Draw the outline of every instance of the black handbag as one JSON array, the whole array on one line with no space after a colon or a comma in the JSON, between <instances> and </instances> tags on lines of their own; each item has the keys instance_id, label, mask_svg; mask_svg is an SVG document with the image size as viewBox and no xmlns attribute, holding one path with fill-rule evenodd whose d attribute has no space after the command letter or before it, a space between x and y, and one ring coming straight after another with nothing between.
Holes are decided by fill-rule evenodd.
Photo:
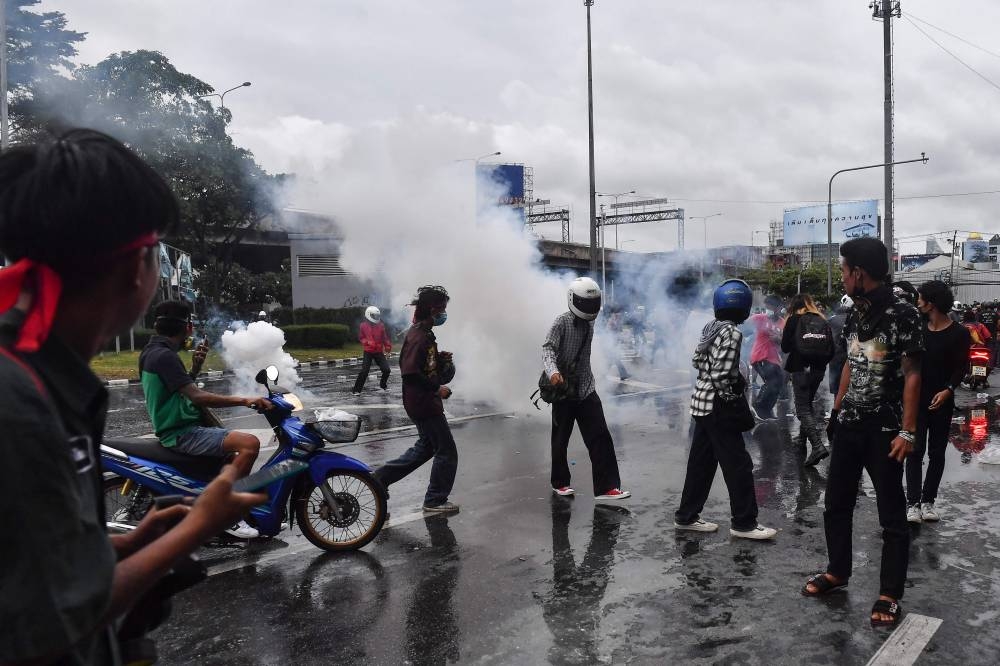
<instances>
[{"instance_id":1,"label":"black handbag","mask_svg":"<svg viewBox=\"0 0 1000 666\"><path fill-rule=\"evenodd\" d=\"M529 398L537 409L541 409L538 403L539 399L549 404L560 401L578 399L578 392L579 382L577 368L583 348L587 345L591 332L589 328L577 352L569 369L564 372L560 371L564 381L558 385L553 385L545 370L543 369L538 380L537 388Z\"/></svg>"},{"instance_id":2,"label":"black handbag","mask_svg":"<svg viewBox=\"0 0 1000 666\"><path fill-rule=\"evenodd\" d=\"M754 429L756 421L752 413L745 393L747 384L741 373L732 387L736 397L729 400L724 399L717 391L713 405L713 414L716 420L722 427L740 432L744 432Z\"/></svg>"}]
</instances>

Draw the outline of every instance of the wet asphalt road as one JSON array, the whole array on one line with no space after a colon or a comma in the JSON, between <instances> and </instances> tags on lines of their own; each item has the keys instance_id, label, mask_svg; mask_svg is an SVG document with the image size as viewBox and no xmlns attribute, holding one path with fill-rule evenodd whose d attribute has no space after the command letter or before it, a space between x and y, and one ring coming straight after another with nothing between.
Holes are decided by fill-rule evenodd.
<instances>
[{"instance_id":1,"label":"wet asphalt road","mask_svg":"<svg viewBox=\"0 0 1000 666\"><path fill-rule=\"evenodd\" d=\"M533 410L472 420L452 426L459 449L459 473L452 499L463 506L457 515L425 517L418 511L430 468L425 467L392 487L391 522L363 552L334 556L315 549L297 532L249 544L216 544L202 550L212 576L176 599L173 617L156 635L164 664L441 664L450 663L537 664L645 663L654 664L866 664L889 634L869 628L868 612L877 595L881 539L873 497L859 496L854 532L855 570L848 593L817 601L798 594L806 577L825 566L822 507L827 462L805 472L790 442L798 427L793 417L758 426L749 437L762 523L781 529L773 544L732 540L728 535L728 500L719 474L703 516L723 525L716 534L675 533L671 523L682 485L688 438L686 375L637 369L637 378L652 386L681 387L660 392L644 384L607 384L600 390L615 438L623 484L634 496L613 506L595 504L589 486L589 460L577 434L571 443L576 498L553 498L548 487L549 412ZM976 461L1000 424L993 401L956 414L939 505L944 515L941 523L913 526L909 580L903 606L908 612L945 620L916 662L920 664L996 664L1000 637L994 626L1000 615L1000 491L1000 468ZM396 382L387 394L369 390L361 399L349 395L351 373L331 368L305 374L311 404L348 406L366 419L365 430L384 430L407 425ZM374 466L397 455L412 443L411 431L367 434L347 451ZM132 388L115 393L110 430L123 435L148 431L138 392ZM488 405L463 404L458 395L447 407L454 417L497 412ZM232 427L265 428L261 417L232 410L223 415ZM208 383L207 389L225 391L225 383ZM978 402L968 394L960 402Z\"/></svg>"}]
</instances>

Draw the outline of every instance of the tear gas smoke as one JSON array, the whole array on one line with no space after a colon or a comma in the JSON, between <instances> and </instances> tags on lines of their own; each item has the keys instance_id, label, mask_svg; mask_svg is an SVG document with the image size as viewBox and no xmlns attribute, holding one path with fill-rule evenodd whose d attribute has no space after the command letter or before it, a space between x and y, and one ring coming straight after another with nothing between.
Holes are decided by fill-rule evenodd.
<instances>
[{"instance_id":1,"label":"tear gas smoke","mask_svg":"<svg viewBox=\"0 0 1000 666\"><path fill-rule=\"evenodd\" d=\"M254 379L259 370L274 364L279 370L279 384L286 388L294 388L301 381L295 369L295 361L289 354L283 351L285 340L284 332L267 322L259 321L244 325L240 322L235 324L235 330L227 330L221 336L222 356L228 367L232 369L235 375L233 383L232 393L238 395L255 395L260 393L261 389Z\"/></svg>"}]
</instances>

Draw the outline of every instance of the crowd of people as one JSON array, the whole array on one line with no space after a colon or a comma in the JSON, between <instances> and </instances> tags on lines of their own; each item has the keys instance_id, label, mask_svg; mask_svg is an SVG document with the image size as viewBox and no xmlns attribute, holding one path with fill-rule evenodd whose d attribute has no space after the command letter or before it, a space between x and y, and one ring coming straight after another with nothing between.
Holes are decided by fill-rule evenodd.
<instances>
[{"instance_id":1,"label":"crowd of people","mask_svg":"<svg viewBox=\"0 0 1000 666\"><path fill-rule=\"evenodd\" d=\"M249 472L261 446L257 438L204 422L201 407L242 405L265 411L273 406L262 397L223 396L200 390L193 380L205 356L197 349L191 371L185 369L177 353L191 338L190 310L175 302L162 303L155 312L157 333L139 360L150 419L162 444L188 454L233 460L195 501L149 511L134 531L116 537L106 534L100 454L108 395L86 364L109 339L147 311L158 281L158 243L178 221L178 206L166 183L128 148L105 134L75 129L56 137L0 154L0 251L16 263L0 272L0 381L17 400L0 400L0 420L5 430L0 459L10 485L2 511L5 533L19 535L0 544L1 662L118 663L115 629L172 567L221 530L253 530L241 520L265 495L233 491L233 481ZM743 433L770 419L790 376L805 466L830 457L824 516L828 563L802 587L803 596L822 596L847 587L852 571L852 527L859 479L865 469L874 483L883 538L880 590L871 614L871 624L894 626L899 619L909 560L909 521L941 519L935 505L957 384L964 373L967 346L985 333L950 320L955 301L947 285L932 280L916 289L891 284L885 245L874 238L859 238L841 245L842 281L847 294L829 321L810 295L799 294L786 305L773 295L752 315L753 291L741 280L728 280L714 291L713 318L704 327L691 361L697 374L690 401L691 441L681 498L673 519L677 531L715 532L720 526L701 516L719 467L729 493L733 538L774 540L778 530L759 524L752 463ZM541 345L541 365L552 408L550 486L556 496L575 494L566 454L571 434L578 425L590 458L593 496L600 502L625 500L615 449L591 367L591 347L603 296L595 281L583 276L568 285L567 311L556 316ZM451 353L439 350L433 328L445 325L450 297L444 286L426 286L416 291L413 320L400 350L403 404L419 435L412 448L373 472L386 489L433 460L422 509L433 514L459 511L451 497L458 466L457 448L442 407L456 370ZM366 361L354 389L361 390L372 362L381 368L380 388L386 388L390 342L377 308L369 308L361 332ZM826 428L814 400L827 375L835 398ZM749 364L764 385L754 394L740 369L745 339L750 338Z\"/></svg>"}]
</instances>

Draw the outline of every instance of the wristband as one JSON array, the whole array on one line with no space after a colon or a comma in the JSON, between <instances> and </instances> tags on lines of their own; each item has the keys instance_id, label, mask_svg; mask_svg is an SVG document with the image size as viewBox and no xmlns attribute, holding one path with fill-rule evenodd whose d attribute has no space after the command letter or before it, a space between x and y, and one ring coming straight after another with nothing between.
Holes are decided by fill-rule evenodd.
<instances>
[{"instance_id":1,"label":"wristband","mask_svg":"<svg viewBox=\"0 0 1000 666\"><path fill-rule=\"evenodd\" d=\"M902 430L898 432L898 436L906 441L912 445L915 441L915 433L911 431L906 431Z\"/></svg>"}]
</instances>

